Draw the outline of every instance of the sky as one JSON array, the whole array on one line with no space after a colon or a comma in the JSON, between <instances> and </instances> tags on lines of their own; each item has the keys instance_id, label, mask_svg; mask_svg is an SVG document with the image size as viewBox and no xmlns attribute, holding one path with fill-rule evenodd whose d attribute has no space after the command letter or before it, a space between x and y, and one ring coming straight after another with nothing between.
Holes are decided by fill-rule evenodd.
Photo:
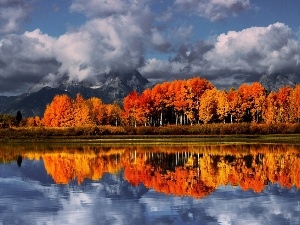
<instances>
[{"instance_id":1,"label":"sky","mask_svg":"<svg viewBox=\"0 0 300 225\"><path fill-rule=\"evenodd\" d=\"M13 0L0 0L0 95L16 95L26 92L36 83L41 82L52 87L63 75L68 74L71 81L86 81L97 84L100 76L111 71L130 71L136 69L152 83L184 79L199 76L207 79L219 88L237 87L241 84L258 81L262 75L276 73L295 76L300 82L300 0L155 0Z\"/></svg>"}]
</instances>

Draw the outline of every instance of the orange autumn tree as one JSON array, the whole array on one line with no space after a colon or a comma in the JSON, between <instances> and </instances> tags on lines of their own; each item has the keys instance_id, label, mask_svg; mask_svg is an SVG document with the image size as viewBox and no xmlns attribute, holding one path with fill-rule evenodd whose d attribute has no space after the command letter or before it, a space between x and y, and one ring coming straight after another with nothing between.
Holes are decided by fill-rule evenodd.
<instances>
[{"instance_id":1,"label":"orange autumn tree","mask_svg":"<svg viewBox=\"0 0 300 225\"><path fill-rule=\"evenodd\" d=\"M65 95L56 95L53 100L50 104L46 106L46 109L44 115L43 121L45 126L54 127L65 127L72 126L73 124L73 104L72 99L68 96L64 94Z\"/></svg>"},{"instance_id":2,"label":"orange autumn tree","mask_svg":"<svg viewBox=\"0 0 300 225\"><path fill-rule=\"evenodd\" d=\"M187 108L186 113L191 123L198 123L199 121L199 111L201 103L201 98L204 93L208 90L210 90L214 88L212 84L204 78L194 77L195 78L188 79L186 83L187 85L187 90L186 94L187 102Z\"/></svg>"},{"instance_id":3,"label":"orange autumn tree","mask_svg":"<svg viewBox=\"0 0 300 225\"><path fill-rule=\"evenodd\" d=\"M293 117L292 121L295 122L300 122L300 85L298 85L300 84L296 85L294 89L291 91L290 96L291 109Z\"/></svg>"},{"instance_id":4,"label":"orange autumn tree","mask_svg":"<svg viewBox=\"0 0 300 225\"><path fill-rule=\"evenodd\" d=\"M144 90L140 97L140 102L139 100L141 110L143 114L144 120L145 127L147 125L151 125L153 124L154 112L155 114L154 106L154 102L151 95L151 90L149 89L145 89L147 90Z\"/></svg>"},{"instance_id":5,"label":"orange autumn tree","mask_svg":"<svg viewBox=\"0 0 300 225\"><path fill-rule=\"evenodd\" d=\"M265 100L266 96L266 92L263 86L258 82L255 82L249 85L245 84L241 85L238 90L238 93L241 99L241 112L246 121L249 122L253 121L254 122L259 122L261 117L263 104Z\"/></svg>"},{"instance_id":6,"label":"orange autumn tree","mask_svg":"<svg viewBox=\"0 0 300 225\"><path fill-rule=\"evenodd\" d=\"M69 96L65 95L59 95L55 96L53 100L46 108L43 119L39 120L36 118L29 120L30 124L35 124L37 125L43 123L40 121L43 121L44 126L53 127L68 127L96 125L103 125L107 124L114 125L119 125L121 122L121 116L123 112L119 105L117 103L111 104L104 104L101 99L94 97L86 100L79 94L77 94L76 99L72 100Z\"/></svg>"},{"instance_id":7,"label":"orange autumn tree","mask_svg":"<svg viewBox=\"0 0 300 225\"><path fill-rule=\"evenodd\" d=\"M185 113L187 105L186 98L186 94L185 96L186 90L186 82L187 81L183 80L172 81L172 89L174 93L173 102L173 106L175 111L176 119L176 125L179 124L185 124Z\"/></svg>"},{"instance_id":8,"label":"orange autumn tree","mask_svg":"<svg viewBox=\"0 0 300 225\"><path fill-rule=\"evenodd\" d=\"M168 99L168 95L167 95L170 84L169 82L165 82L161 84L159 84L154 86L151 93L152 93L152 99L154 103L154 107L157 114L158 123L161 127L163 125L165 110L167 109Z\"/></svg>"},{"instance_id":9,"label":"orange autumn tree","mask_svg":"<svg viewBox=\"0 0 300 225\"><path fill-rule=\"evenodd\" d=\"M253 82L255 83L249 84L251 85L243 84L239 87L238 92L240 96L242 101L241 108L244 114L248 121L259 122L260 118L261 118L262 108L264 102L266 97L266 92L263 86L258 82Z\"/></svg>"},{"instance_id":10,"label":"orange autumn tree","mask_svg":"<svg viewBox=\"0 0 300 225\"><path fill-rule=\"evenodd\" d=\"M291 122L292 120L291 106L290 97L292 90L289 86L285 86L287 87L280 88L278 91L277 96L278 101L279 111L278 110L280 122L284 123Z\"/></svg>"},{"instance_id":11,"label":"orange autumn tree","mask_svg":"<svg viewBox=\"0 0 300 225\"><path fill-rule=\"evenodd\" d=\"M129 94L129 95L125 97L123 101L124 109L124 118L127 122L129 126L130 125L136 127L137 125L141 120L141 112L139 104L139 94L135 91L134 91Z\"/></svg>"}]
</instances>

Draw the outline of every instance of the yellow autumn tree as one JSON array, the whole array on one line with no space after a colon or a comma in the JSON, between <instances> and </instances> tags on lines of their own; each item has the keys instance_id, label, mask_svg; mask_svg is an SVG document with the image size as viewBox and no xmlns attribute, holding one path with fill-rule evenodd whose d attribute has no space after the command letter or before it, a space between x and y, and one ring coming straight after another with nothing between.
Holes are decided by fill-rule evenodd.
<instances>
[{"instance_id":1,"label":"yellow autumn tree","mask_svg":"<svg viewBox=\"0 0 300 225\"><path fill-rule=\"evenodd\" d=\"M92 125L92 120L91 116L90 109L87 103L80 94L77 94L74 104L74 109L73 113L74 117L74 126Z\"/></svg>"},{"instance_id":2,"label":"yellow autumn tree","mask_svg":"<svg viewBox=\"0 0 300 225\"><path fill-rule=\"evenodd\" d=\"M96 97L92 97L86 101L87 106L88 105L90 112L90 119L92 120L93 124L100 125L105 123L106 113L106 108L101 99Z\"/></svg>"},{"instance_id":3,"label":"yellow autumn tree","mask_svg":"<svg viewBox=\"0 0 300 225\"><path fill-rule=\"evenodd\" d=\"M241 107L242 103L242 100L237 90L233 89L232 89L228 92L227 96L229 105L229 112L231 123L235 121L240 122L241 122L243 117L244 113Z\"/></svg>"},{"instance_id":4,"label":"yellow autumn tree","mask_svg":"<svg viewBox=\"0 0 300 225\"><path fill-rule=\"evenodd\" d=\"M199 116L200 120L201 120L205 123L213 122L217 115L217 99L218 91L215 87L214 89L207 89L203 94L200 101L201 101L200 105Z\"/></svg>"},{"instance_id":5,"label":"yellow autumn tree","mask_svg":"<svg viewBox=\"0 0 300 225\"><path fill-rule=\"evenodd\" d=\"M120 106L115 102L112 104L108 104L105 106L106 118L105 122L109 125L113 125L117 126L121 124L122 110Z\"/></svg>"},{"instance_id":6,"label":"yellow autumn tree","mask_svg":"<svg viewBox=\"0 0 300 225\"><path fill-rule=\"evenodd\" d=\"M226 91L222 90L224 91L218 92L217 99L217 112L218 118L219 120L224 122L225 124L225 119L227 118L230 111L230 106L228 100Z\"/></svg>"},{"instance_id":7,"label":"yellow autumn tree","mask_svg":"<svg viewBox=\"0 0 300 225\"><path fill-rule=\"evenodd\" d=\"M265 100L262 110L263 112L263 118L265 122L265 123L270 124L274 123L279 122L279 115L277 95L275 92L271 92L267 97Z\"/></svg>"}]
</instances>

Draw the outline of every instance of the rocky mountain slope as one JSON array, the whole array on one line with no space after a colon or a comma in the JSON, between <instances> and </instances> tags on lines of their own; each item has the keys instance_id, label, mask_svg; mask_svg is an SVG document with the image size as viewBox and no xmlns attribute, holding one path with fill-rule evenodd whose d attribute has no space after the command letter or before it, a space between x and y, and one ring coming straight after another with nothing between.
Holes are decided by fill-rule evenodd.
<instances>
[{"instance_id":1,"label":"rocky mountain slope","mask_svg":"<svg viewBox=\"0 0 300 225\"><path fill-rule=\"evenodd\" d=\"M60 94L66 94L73 98L79 93L86 99L88 98L95 97L101 98L104 103L111 103L115 101L122 101L124 97L134 90L140 92L141 92L149 85L149 81L145 78L136 70L124 73L117 72L106 74L102 77L102 81L96 83L98 84L79 82L69 82L65 79L62 79L56 86L50 87L46 86L35 92L30 92L17 96L12 97L0 96L0 113L7 113L12 115L16 115L17 111L21 111L23 117L38 116L43 116L43 114L47 104L51 102L55 95Z\"/></svg>"},{"instance_id":2,"label":"rocky mountain slope","mask_svg":"<svg viewBox=\"0 0 300 225\"><path fill-rule=\"evenodd\" d=\"M274 91L278 91L279 89L279 88L287 86L294 87L296 84L297 83L296 78L294 75L272 74L268 74L261 76L260 82L267 90L269 92Z\"/></svg>"}]
</instances>

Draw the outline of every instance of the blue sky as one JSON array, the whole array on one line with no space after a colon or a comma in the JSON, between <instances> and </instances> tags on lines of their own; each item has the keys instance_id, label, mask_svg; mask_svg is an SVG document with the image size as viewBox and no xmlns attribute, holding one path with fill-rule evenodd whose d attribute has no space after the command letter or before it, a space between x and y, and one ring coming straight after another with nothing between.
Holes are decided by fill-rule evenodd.
<instances>
[{"instance_id":1,"label":"blue sky","mask_svg":"<svg viewBox=\"0 0 300 225\"><path fill-rule=\"evenodd\" d=\"M219 88L227 88L259 80L262 75L276 73L300 76L300 0L184 0L63 0L0 0L0 94L19 94L26 91L37 82L42 80L45 85L54 85L63 74L69 74L70 80L93 82L97 84L100 75L111 71L120 71L138 69L143 76L153 83L200 76L206 78Z\"/></svg>"}]
</instances>

